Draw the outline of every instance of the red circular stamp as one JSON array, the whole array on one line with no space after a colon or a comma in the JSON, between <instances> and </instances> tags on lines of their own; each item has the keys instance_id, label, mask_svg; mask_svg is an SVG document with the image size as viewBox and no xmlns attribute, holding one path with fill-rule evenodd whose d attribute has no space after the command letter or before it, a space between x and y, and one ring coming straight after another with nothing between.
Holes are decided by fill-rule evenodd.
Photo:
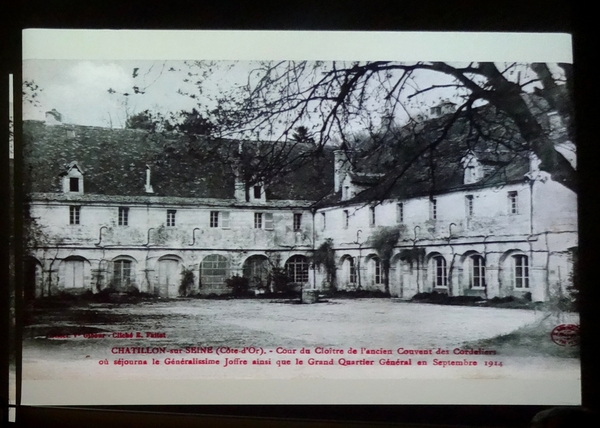
<instances>
[{"instance_id":1,"label":"red circular stamp","mask_svg":"<svg viewBox=\"0 0 600 428\"><path fill-rule=\"evenodd\" d=\"M580 340L579 334L580 330L579 325L573 324L561 324L554 328L551 333L551 338L557 345L569 347L578 345Z\"/></svg>"}]
</instances>

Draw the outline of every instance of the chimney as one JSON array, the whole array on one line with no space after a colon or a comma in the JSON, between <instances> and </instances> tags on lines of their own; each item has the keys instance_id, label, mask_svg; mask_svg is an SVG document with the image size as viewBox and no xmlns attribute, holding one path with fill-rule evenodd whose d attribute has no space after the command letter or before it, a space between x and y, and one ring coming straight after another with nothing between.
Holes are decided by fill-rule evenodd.
<instances>
[{"instance_id":1,"label":"chimney","mask_svg":"<svg viewBox=\"0 0 600 428\"><path fill-rule=\"evenodd\" d=\"M145 192L148 193L154 193L153 190L151 183L151 172L150 167L147 163L146 168L146 175Z\"/></svg>"},{"instance_id":2,"label":"chimney","mask_svg":"<svg viewBox=\"0 0 600 428\"><path fill-rule=\"evenodd\" d=\"M452 102L448 100L445 100L434 106L430 108L430 116L433 118L441 117L447 114L454 113L456 110L456 105Z\"/></svg>"},{"instance_id":3,"label":"chimney","mask_svg":"<svg viewBox=\"0 0 600 428\"><path fill-rule=\"evenodd\" d=\"M234 197L237 201L244 202L246 201L246 194L245 187L244 183L236 173L235 177L234 192Z\"/></svg>"},{"instance_id":4,"label":"chimney","mask_svg":"<svg viewBox=\"0 0 600 428\"><path fill-rule=\"evenodd\" d=\"M50 110L52 111L47 111L45 114L45 124L49 126L60 125L62 124L62 115L55 109Z\"/></svg>"},{"instance_id":5,"label":"chimney","mask_svg":"<svg viewBox=\"0 0 600 428\"><path fill-rule=\"evenodd\" d=\"M237 201L244 202L246 201L246 194L245 183L242 177L242 163L243 143L241 140L238 142L238 146L236 155L236 159L232 166L233 173L235 178L234 185L234 197Z\"/></svg>"},{"instance_id":6,"label":"chimney","mask_svg":"<svg viewBox=\"0 0 600 428\"><path fill-rule=\"evenodd\" d=\"M348 154L347 145L343 142L338 149L334 151L334 192L340 192L342 183L347 174L351 171L352 167Z\"/></svg>"}]
</instances>

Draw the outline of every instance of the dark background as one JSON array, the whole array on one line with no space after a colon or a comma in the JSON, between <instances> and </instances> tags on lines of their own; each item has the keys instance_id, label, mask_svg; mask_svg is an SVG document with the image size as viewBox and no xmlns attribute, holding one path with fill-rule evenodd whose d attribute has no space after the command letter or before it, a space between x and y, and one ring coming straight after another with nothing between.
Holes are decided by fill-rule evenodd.
<instances>
[{"instance_id":1,"label":"dark background","mask_svg":"<svg viewBox=\"0 0 600 428\"><path fill-rule=\"evenodd\" d=\"M598 317L599 285L595 244L598 237L598 213L600 184L596 173L598 156L598 137L593 126L598 120L598 79L592 64L600 52L592 26L596 20L591 8L578 7L570 2L557 0L483 1L470 0L422 1L342 1L328 0L281 1L276 3L231 1L125 0L22 0L0 4L0 44L2 63L2 82L0 86L0 101L9 98L5 75L15 73L15 87L20 85L21 28L160 29L209 29L427 31L562 32L573 34L578 141L578 169L580 173L580 257L582 280L582 353L584 406L599 411L598 373L593 348L598 338ZM102 408L85 409L19 408L17 426L127 426L134 427L177 426L182 427L201 426L348 426L352 420L360 426L409 426L414 423L434 425L508 427L527 426L532 416L545 407L529 406L173 406L132 407L126 406L118 409ZM0 314L8 313L9 294L6 280L9 230L5 227L0 229L0 249L1 277ZM0 149L0 201L8 199L8 146L3 143ZM1 370L2 421L6 424L6 397L7 371ZM8 367L7 339L2 339L0 367ZM2 133L8 126L6 104L1 102ZM9 205L4 203L0 205L0 220L8 217ZM8 331L8 317L4 316L0 322L1 333ZM20 117L20 104L15 104L15 116ZM20 171L16 164L17 183ZM16 134L21 129L17 121Z\"/></svg>"}]
</instances>

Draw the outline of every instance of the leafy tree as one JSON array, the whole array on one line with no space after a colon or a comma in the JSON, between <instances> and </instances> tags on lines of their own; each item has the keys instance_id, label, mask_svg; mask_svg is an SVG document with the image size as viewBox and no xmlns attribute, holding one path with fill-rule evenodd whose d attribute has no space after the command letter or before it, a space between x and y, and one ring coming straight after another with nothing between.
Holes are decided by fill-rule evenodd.
<instances>
[{"instance_id":1,"label":"leafy tree","mask_svg":"<svg viewBox=\"0 0 600 428\"><path fill-rule=\"evenodd\" d=\"M40 103L38 98L40 93L44 90L33 80L24 80L23 83L22 94L22 98L24 103L32 105L39 108Z\"/></svg>"},{"instance_id":2,"label":"leafy tree","mask_svg":"<svg viewBox=\"0 0 600 428\"><path fill-rule=\"evenodd\" d=\"M215 126L206 118L199 113L195 108L191 112L181 111L179 114L180 121L176 122L175 117L171 117L171 122L167 124L167 129L174 130L194 138L203 137L210 137L215 131Z\"/></svg>"},{"instance_id":3,"label":"leafy tree","mask_svg":"<svg viewBox=\"0 0 600 428\"><path fill-rule=\"evenodd\" d=\"M152 113L148 109L141 112L130 116L126 119L125 127L128 129L137 129L149 131L155 130L157 123L156 119Z\"/></svg>"},{"instance_id":4,"label":"leafy tree","mask_svg":"<svg viewBox=\"0 0 600 428\"><path fill-rule=\"evenodd\" d=\"M333 241L331 238L327 238L314 252L312 258L313 263L317 268L324 267L325 271L327 275L327 280L331 287L333 287L335 283L336 273L335 252L333 246Z\"/></svg>"}]
</instances>

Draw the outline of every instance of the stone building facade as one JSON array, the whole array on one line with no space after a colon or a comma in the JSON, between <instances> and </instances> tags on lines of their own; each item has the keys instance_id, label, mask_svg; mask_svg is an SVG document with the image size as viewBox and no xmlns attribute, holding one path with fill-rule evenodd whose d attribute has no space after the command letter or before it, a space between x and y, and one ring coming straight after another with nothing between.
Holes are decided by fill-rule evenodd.
<instances>
[{"instance_id":1,"label":"stone building facade","mask_svg":"<svg viewBox=\"0 0 600 428\"><path fill-rule=\"evenodd\" d=\"M347 289L372 288L384 291L385 274L389 276L389 291L392 296L409 298L420 292L436 291L453 295L479 295L485 298L530 295L534 301L546 301L551 293L568 293L567 288L571 286L577 241L576 193L550 179L548 175L536 169L535 157L530 164L531 168L520 181L489 186L474 183L434 194L388 199L374 203L350 200L320 208L315 217L317 242L329 238L334 242L338 266L337 287ZM399 231L400 236L390 259L389 272L384 272L383 263L372 243L372 237L383 228ZM469 181L469 170L464 170L465 182Z\"/></svg>"},{"instance_id":2,"label":"stone building facade","mask_svg":"<svg viewBox=\"0 0 600 428\"><path fill-rule=\"evenodd\" d=\"M538 160L530 154L508 162L492 159L487 148L467 148L458 141L439 153L440 165L437 185L410 170L391 184L385 171L368 171L368 160L359 168L348 146L329 151L310 168L268 185L252 185L247 198L239 178L218 164L185 164L185 158L164 159L165 140L137 130L114 130L62 124L54 113L49 123L33 122L24 123L27 176L29 253L25 261L25 292L29 299L61 293L98 292L104 289L137 290L167 298L179 297L182 274L190 271L193 283L186 293L223 294L231 292L224 281L237 275L245 277L257 292L273 288L272 273L277 268L285 270L291 282L319 290L381 290L395 297L410 298L418 293L435 291L456 295L478 295L488 298L515 295L545 302L555 293L566 293L572 279L577 243L576 194L538 169ZM327 242L337 265L334 273L310 262L315 250ZM373 244L375 237L388 233L398 237L387 257ZM378 190L385 186L384 197Z\"/></svg>"}]
</instances>

